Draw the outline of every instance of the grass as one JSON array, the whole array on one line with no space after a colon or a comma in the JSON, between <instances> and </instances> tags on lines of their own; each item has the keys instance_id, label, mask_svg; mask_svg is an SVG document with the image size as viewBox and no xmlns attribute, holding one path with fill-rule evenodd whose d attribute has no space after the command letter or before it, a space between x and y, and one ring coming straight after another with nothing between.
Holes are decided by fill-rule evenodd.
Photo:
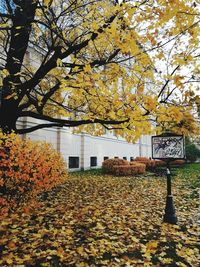
<instances>
[{"instance_id":1,"label":"grass","mask_svg":"<svg viewBox=\"0 0 200 267\"><path fill-rule=\"evenodd\" d=\"M189 194L188 198L200 198L200 163L195 163L191 164L186 164L180 168L176 170L176 176L180 179L182 180L182 185L184 188L184 186L190 189L190 196Z\"/></svg>"},{"instance_id":2,"label":"grass","mask_svg":"<svg viewBox=\"0 0 200 267\"><path fill-rule=\"evenodd\" d=\"M189 178L190 175L195 175L199 177L200 177L200 163L193 163L191 164L186 164L180 167L177 171L183 178L185 177L186 179Z\"/></svg>"}]
</instances>

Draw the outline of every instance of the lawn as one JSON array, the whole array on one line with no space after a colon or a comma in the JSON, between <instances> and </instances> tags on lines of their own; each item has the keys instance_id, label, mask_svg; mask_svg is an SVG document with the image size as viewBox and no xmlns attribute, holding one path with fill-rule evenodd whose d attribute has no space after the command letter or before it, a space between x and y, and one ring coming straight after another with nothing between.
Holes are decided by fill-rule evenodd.
<instances>
[{"instance_id":1,"label":"lawn","mask_svg":"<svg viewBox=\"0 0 200 267\"><path fill-rule=\"evenodd\" d=\"M0 238L0 266L28 267L53 266L75 266L79 267L90 266L166 266L170 267L181 266L198 267L200 260L200 243L199 239L200 227L199 208L200 164L192 164L173 171L173 178L172 182L174 199L178 220L178 225L170 225L162 222L166 192L166 177L154 177L150 175L134 177L115 177L107 175L103 175L101 171L73 172L65 184L51 192L46 200L40 200L38 206L28 212L20 209L1 221Z\"/></svg>"}]
</instances>

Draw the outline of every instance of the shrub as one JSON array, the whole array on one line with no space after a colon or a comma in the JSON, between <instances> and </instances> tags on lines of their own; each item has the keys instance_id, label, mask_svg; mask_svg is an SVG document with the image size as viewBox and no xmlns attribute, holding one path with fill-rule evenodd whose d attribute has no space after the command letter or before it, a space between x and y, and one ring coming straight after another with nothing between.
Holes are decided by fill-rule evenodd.
<instances>
[{"instance_id":1,"label":"shrub","mask_svg":"<svg viewBox=\"0 0 200 267\"><path fill-rule=\"evenodd\" d=\"M132 161L134 162L130 162L130 164L132 168L132 174L144 174L146 170L146 165L143 163L138 163L140 162Z\"/></svg>"},{"instance_id":2,"label":"shrub","mask_svg":"<svg viewBox=\"0 0 200 267\"><path fill-rule=\"evenodd\" d=\"M177 160L179 159L173 161L169 164L174 165L183 165L185 162L185 160Z\"/></svg>"},{"instance_id":3,"label":"shrub","mask_svg":"<svg viewBox=\"0 0 200 267\"><path fill-rule=\"evenodd\" d=\"M103 168L105 172L110 173L116 175L120 175L124 176L138 174L144 174L145 172L146 165L141 163L135 162L129 162L125 160L119 159L108 159L103 162Z\"/></svg>"},{"instance_id":4,"label":"shrub","mask_svg":"<svg viewBox=\"0 0 200 267\"><path fill-rule=\"evenodd\" d=\"M145 164L147 168L152 168L156 166L156 164L155 160L152 160L148 158L144 157L136 157L135 160L137 162Z\"/></svg>"},{"instance_id":5,"label":"shrub","mask_svg":"<svg viewBox=\"0 0 200 267\"><path fill-rule=\"evenodd\" d=\"M57 185L63 183L67 176L67 172L65 162L59 153L52 148L50 144L43 142L34 142L30 140L23 140L18 136L13 133L8 135L0 133L0 202L0 206L7 206L13 208L34 198L40 193L48 191Z\"/></svg>"},{"instance_id":6,"label":"shrub","mask_svg":"<svg viewBox=\"0 0 200 267\"><path fill-rule=\"evenodd\" d=\"M200 158L200 151L195 144L189 143L189 141L187 145L186 143L186 159L188 162L195 163L193 162L197 161L198 158Z\"/></svg>"},{"instance_id":7,"label":"shrub","mask_svg":"<svg viewBox=\"0 0 200 267\"><path fill-rule=\"evenodd\" d=\"M146 168L145 164L138 163L132 164L132 161L130 165L117 165L113 166L113 171L111 172L115 175L120 176L126 176L138 174L144 174L145 172L145 166Z\"/></svg>"},{"instance_id":8,"label":"shrub","mask_svg":"<svg viewBox=\"0 0 200 267\"><path fill-rule=\"evenodd\" d=\"M121 159L108 159L104 161L102 165L103 170L107 173L113 173L113 170L114 166L129 165L129 162L127 160Z\"/></svg>"},{"instance_id":9,"label":"shrub","mask_svg":"<svg viewBox=\"0 0 200 267\"><path fill-rule=\"evenodd\" d=\"M112 174L119 176L126 176L131 175L131 165L117 165L113 166L112 170Z\"/></svg>"},{"instance_id":10,"label":"shrub","mask_svg":"<svg viewBox=\"0 0 200 267\"><path fill-rule=\"evenodd\" d=\"M137 157L136 156L135 161L149 161L149 158L145 157Z\"/></svg>"},{"instance_id":11,"label":"shrub","mask_svg":"<svg viewBox=\"0 0 200 267\"><path fill-rule=\"evenodd\" d=\"M157 167L161 166L165 166L166 164L166 162L162 160L155 160L155 166Z\"/></svg>"}]
</instances>

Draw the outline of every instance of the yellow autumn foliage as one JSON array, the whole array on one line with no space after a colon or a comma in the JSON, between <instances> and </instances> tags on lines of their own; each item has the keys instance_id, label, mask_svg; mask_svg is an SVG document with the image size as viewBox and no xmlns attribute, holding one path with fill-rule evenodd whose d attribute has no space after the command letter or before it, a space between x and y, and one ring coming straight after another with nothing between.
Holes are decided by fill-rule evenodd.
<instances>
[{"instance_id":1,"label":"yellow autumn foliage","mask_svg":"<svg viewBox=\"0 0 200 267\"><path fill-rule=\"evenodd\" d=\"M19 59L17 49L12 41L13 61L21 64L20 69L15 72L12 65L2 63L0 82L3 87L9 79L9 90L4 90L3 105L7 107L13 101L13 105L19 117L23 117L29 112L27 116L51 122L56 122L61 126L71 127L80 126L79 130L101 134L101 127L117 128L117 134L133 142L143 134L150 134L167 130L179 133L190 134L198 134L199 130L198 111L199 113L198 88L197 78L199 74L198 47L200 33L199 20L199 4L191 0L187 1L183 0L166 1L162 0L148 1L82 1L42 0L39 6L35 6L34 18L30 23L31 33L28 41L32 44L30 56L24 51L24 59L22 63L23 54ZM4 32L0 36L2 46L10 42L6 30L1 30ZM23 32L23 28L29 28L16 25L16 44ZM12 25L12 17L8 16L6 24ZM25 15L22 7L20 15ZM61 115L63 120L58 121ZM89 126L94 122L94 127ZM7 61L3 54L3 60Z\"/></svg>"}]
</instances>

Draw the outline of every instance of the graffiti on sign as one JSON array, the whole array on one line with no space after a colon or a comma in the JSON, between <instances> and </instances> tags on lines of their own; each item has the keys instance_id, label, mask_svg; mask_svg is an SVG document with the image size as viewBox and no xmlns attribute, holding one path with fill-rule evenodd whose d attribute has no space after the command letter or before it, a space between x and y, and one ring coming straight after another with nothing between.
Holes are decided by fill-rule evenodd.
<instances>
[{"instance_id":1,"label":"graffiti on sign","mask_svg":"<svg viewBox=\"0 0 200 267\"><path fill-rule=\"evenodd\" d=\"M183 136L153 136L152 139L152 157L154 158L161 159L165 159L170 158L179 159L184 158L184 140Z\"/></svg>"}]
</instances>

